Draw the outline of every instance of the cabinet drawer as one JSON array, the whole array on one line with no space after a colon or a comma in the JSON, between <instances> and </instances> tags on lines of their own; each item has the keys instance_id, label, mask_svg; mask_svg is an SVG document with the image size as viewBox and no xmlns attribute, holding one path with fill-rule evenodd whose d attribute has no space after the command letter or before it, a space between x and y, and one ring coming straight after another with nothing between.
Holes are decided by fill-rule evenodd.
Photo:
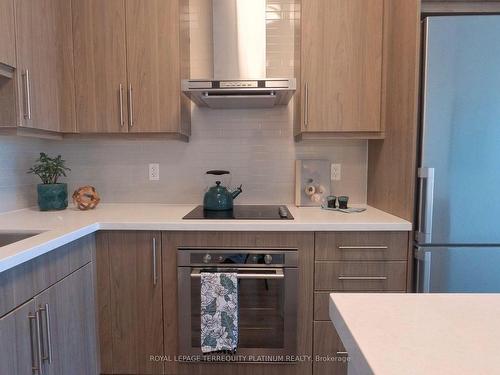
<instances>
[{"instance_id":1,"label":"cabinet drawer","mask_svg":"<svg viewBox=\"0 0 500 375\"><path fill-rule=\"evenodd\" d=\"M394 261L386 262L368 261L358 262L344 261L340 262L336 261L331 261L327 262L315 262L315 275L314 279L315 290L350 291L406 291L406 273L407 263L404 261Z\"/></svg>"},{"instance_id":2,"label":"cabinet drawer","mask_svg":"<svg viewBox=\"0 0 500 375\"><path fill-rule=\"evenodd\" d=\"M361 260L365 261L374 260L407 260L408 238L408 232L317 232L315 235L315 260Z\"/></svg>"},{"instance_id":3,"label":"cabinet drawer","mask_svg":"<svg viewBox=\"0 0 500 375\"><path fill-rule=\"evenodd\" d=\"M313 370L313 375L347 375L347 370L348 356L331 320L328 322L324 322L314 322L314 344L313 351L314 355Z\"/></svg>"}]
</instances>

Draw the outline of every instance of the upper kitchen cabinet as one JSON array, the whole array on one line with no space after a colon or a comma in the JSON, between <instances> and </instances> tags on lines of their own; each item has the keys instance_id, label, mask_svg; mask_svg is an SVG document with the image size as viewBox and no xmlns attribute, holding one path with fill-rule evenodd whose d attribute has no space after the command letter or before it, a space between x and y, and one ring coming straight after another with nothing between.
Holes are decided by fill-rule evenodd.
<instances>
[{"instance_id":1,"label":"upper kitchen cabinet","mask_svg":"<svg viewBox=\"0 0 500 375\"><path fill-rule=\"evenodd\" d=\"M76 91L77 125L79 133L158 133L169 134L187 139L190 132L190 109L188 99L182 96L180 90L181 75L189 75L182 70L189 67L189 59L182 56L182 50L188 50L188 24L183 25L182 14L188 11L182 0L165 1L161 0L112 0L108 1L88 0L73 0L73 19Z\"/></svg>"},{"instance_id":2,"label":"upper kitchen cabinet","mask_svg":"<svg viewBox=\"0 0 500 375\"><path fill-rule=\"evenodd\" d=\"M128 112L126 107L127 79L126 61L125 14L124 0L73 0L72 4L74 39L76 105L76 118L77 128L80 133L119 133L128 131Z\"/></svg>"},{"instance_id":3,"label":"upper kitchen cabinet","mask_svg":"<svg viewBox=\"0 0 500 375\"><path fill-rule=\"evenodd\" d=\"M17 123L16 116L16 86L14 80L14 69L16 64L15 47L15 33L14 10L14 4L13 0L0 0L0 129L6 127L13 126Z\"/></svg>"},{"instance_id":4,"label":"upper kitchen cabinet","mask_svg":"<svg viewBox=\"0 0 500 375\"><path fill-rule=\"evenodd\" d=\"M127 62L129 90L129 121L130 131L135 133L158 132L178 133L185 136L189 135L190 124L189 123L190 103L181 92L181 61L187 60L182 58L180 42L184 41L183 48L189 49L188 39L181 36L181 12L187 12L183 7L182 1L145 0L126 0L127 28Z\"/></svg>"},{"instance_id":5,"label":"upper kitchen cabinet","mask_svg":"<svg viewBox=\"0 0 500 375\"><path fill-rule=\"evenodd\" d=\"M381 112L383 63L384 0L301 0L300 72L300 105L296 113L295 134L297 139L332 137L378 138L382 136Z\"/></svg>"},{"instance_id":6,"label":"upper kitchen cabinet","mask_svg":"<svg viewBox=\"0 0 500 375\"><path fill-rule=\"evenodd\" d=\"M386 1L384 5L384 94L382 102L382 119L384 136L384 140L370 139L368 147L368 186L367 203L372 206L412 222L415 216L414 212L415 204L414 200L417 147L417 135L420 64L421 27L420 8L420 0L406 0L402 1Z\"/></svg>"},{"instance_id":7,"label":"upper kitchen cabinet","mask_svg":"<svg viewBox=\"0 0 500 375\"><path fill-rule=\"evenodd\" d=\"M75 122L74 93L71 11L71 2L64 0L15 0L17 68L16 72L17 88L18 120L16 125L34 129L55 132L73 132Z\"/></svg>"},{"instance_id":8,"label":"upper kitchen cabinet","mask_svg":"<svg viewBox=\"0 0 500 375\"><path fill-rule=\"evenodd\" d=\"M15 57L15 39L14 32L15 28L14 23L14 5L13 0L0 0L0 75L2 75L5 70L5 74L9 74L10 68L14 68L16 66Z\"/></svg>"}]
</instances>

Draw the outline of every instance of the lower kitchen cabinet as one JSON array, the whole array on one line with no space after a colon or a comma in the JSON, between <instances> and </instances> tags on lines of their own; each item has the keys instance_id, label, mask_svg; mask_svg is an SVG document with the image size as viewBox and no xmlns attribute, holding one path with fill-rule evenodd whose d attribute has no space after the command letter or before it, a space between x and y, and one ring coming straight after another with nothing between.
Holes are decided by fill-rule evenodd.
<instances>
[{"instance_id":1,"label":"lower kitchen cabinet","mask_svg":"<svg viewBox=\"0 0 500 375\"><path fill-rule=\"evenodd\" d=\"M95 312L94 294L92 274L92 264L89 263L47 289L35 297L0 319L0 341L2 349L0 353L0 374L32 375L30 374L61 375L75 374L84 375L95 375L97 371Z\"/></svg>"},{"instance_id":2,"label":"lower kitchen cabinet","mask_svg":"<svg viewBox=\"0 0 500 375\"><path fill-rule=\"evenodd\" d=\"M93 235L90 235L65 245L55 250L0 273L0 317L12 311L43 291L60 281L75 271L92 261L92 255L95 250L95 239Z\"/></svg>"},{"instance_id":3,"label":"lower kitchen cabinet","mask_svg":"<svg viewBox=\"0 0 500 375\"><path fill-rule=\"evenodd\" d=\"M316 321L314 324L314 351L313 374L316 375L346 375L347 371L348 355L331 321Z\"/></svg>"},{"instance_id":4,"label":"lower kitchen cabinet","mask_svg":"<svg viewBox=\"0 0 500 375\"><path fill-rule=\"evenodd\" d=\"M101 374L163 374L163 363L149 360L151 355L163 354L162 280L161 269L161 237L159 232L113 231L111 232L102 232L97 235L97 247L96 256L98 307L99 336L101 358ZM170 301L172 305L177 301Z\"/></svg>"},{"instance_id":5,"label":"lower kitchen cabinet","mask_svg":"<svg viewBox=\"0 0 500 375\"><path fill-rule=\"evenodd\" d=\"M94 252L95 242L94 236L90 235L0 273L0 375L66 375L70 374L87 375L97 375L97 360L95 314L95 306L92 256Z\"/></svg>"},{"instance_id":6,"label":"lower kitchen cabinet","mask_svg":"<svg viewBox=\"0 0 500 375\"><path fill-rule=\"evenodd\" d=\"M34 320L35 314L35 305L33 300L31 300L0 319L0 341L1 345L0 356L0 374L33 375L33 367L37 365L35 361L33 348L36 344L34 337L35 324Z\"/></svg>"},{"instance_id":7,"label":"lower kitchen cabinet","mask_svg":"<svg viewBox=\"0 0 500 375\"><path fill-rule=\"evenodd\" d=\"M49 375L65 375L69 374L92 375L97 373L95 310L94 293L92 275L92 265L88 264L34 298L41 329L41 349L42 365L44 369L43 373Z\"/></svg>"},{"instance_id":8,"label":"lower kitchen cabinet","mask_svg":"<svg viewBox=\"0 0 500 375\"><path fill-rule=\"evenodd\" d=\"M313 375L346 375L349 361L348 355L329 316L329 295L333 292L405 292L407 288L407 263L409 236L409 232L315 232L314 296L313 349L314 356L313 367Z\"/></svg>"}]
</instances>

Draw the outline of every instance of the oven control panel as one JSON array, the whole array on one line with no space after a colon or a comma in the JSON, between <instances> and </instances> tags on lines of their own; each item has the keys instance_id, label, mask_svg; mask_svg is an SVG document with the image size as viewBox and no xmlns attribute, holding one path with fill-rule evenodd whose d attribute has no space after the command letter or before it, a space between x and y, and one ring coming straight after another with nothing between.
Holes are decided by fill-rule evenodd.
<instances>
[{"instance_id":1,"label":"oven control panel","mask_svg":"<svg viewBox=\"0 0 500 375\"><path fill-rule=\"evenodd\" d=\"M206 265L211 264L251 265L257 265L261 264L270 265L284 265L284 254L254 253L227 253L207 252L203 254L197 253L191 255L190 264L199 264L201 263Z\"/></svg>"},{"instance_id":2,"label":"oven control panel","mask_svg":"<svg viewBox=\"0 0 500 375\"><path fill-rule=\"evenodd\" d=\"M177 250L178 267L220 266L229 265L237 267L254 267L258 266L271 267L298 267L298 253L297 249L289 248L226 248L199 247L195 248L181 247Z\"/></svg>"}]
</instances>

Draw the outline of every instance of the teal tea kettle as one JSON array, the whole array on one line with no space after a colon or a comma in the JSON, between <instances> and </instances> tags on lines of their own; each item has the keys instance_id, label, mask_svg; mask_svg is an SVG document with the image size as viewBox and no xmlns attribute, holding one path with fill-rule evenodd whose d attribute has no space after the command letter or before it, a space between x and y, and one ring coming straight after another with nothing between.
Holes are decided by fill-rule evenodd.
<instances>
[{"instance_id":1,"label":"teal tea kettle","mask_svg":"<svg viewBox=\"0 0 500 375\"><path fill-rule=\"evenodd\" d=\"M221 170L211 170L206 172L207 175L214 176L216 180L214 185L209 187L204 196L203 206L205 210L217 211L228 210L233 210L233 201L242 191L242 184L235 190L231 192L222 184L223 176L231 174L229 171Z\"/></svg>"}]
</instances>

